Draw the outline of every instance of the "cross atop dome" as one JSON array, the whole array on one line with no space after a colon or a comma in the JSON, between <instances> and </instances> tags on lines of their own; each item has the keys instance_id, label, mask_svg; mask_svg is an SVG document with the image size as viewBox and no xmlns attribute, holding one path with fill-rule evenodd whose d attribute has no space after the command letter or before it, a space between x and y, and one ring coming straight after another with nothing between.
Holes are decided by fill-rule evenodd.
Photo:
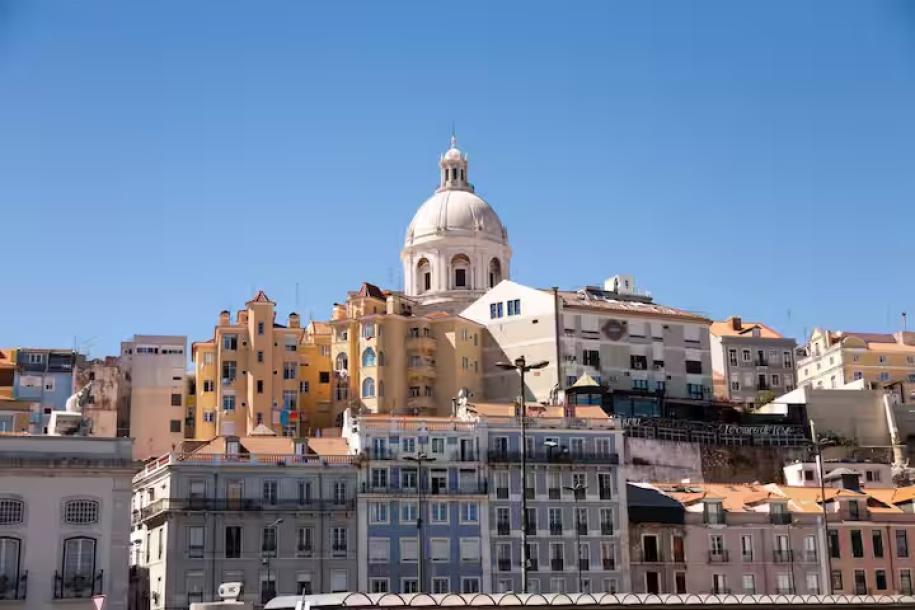
<instances>
[{"instance_id":1,"label":"cross atop dome","mask_svg":"<svg viewBox=\"0 0 915 610\"><path fill-rule=\"evenodd\" d=\"M441 171L440 184L438 191L453 190L461 190L473 192L473 185L469 182L467 173L468 167L468 157L458 148L456 136L453 127L450 142L450 147L442 156L440 162Z\"/></svg>"}]
</instances>

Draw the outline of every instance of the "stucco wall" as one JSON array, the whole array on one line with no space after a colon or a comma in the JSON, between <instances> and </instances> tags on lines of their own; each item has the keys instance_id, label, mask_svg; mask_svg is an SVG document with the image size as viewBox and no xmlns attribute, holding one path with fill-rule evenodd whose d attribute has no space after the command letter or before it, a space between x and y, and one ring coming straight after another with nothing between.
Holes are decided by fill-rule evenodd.
<instances>
[{"instance_id":1,"label":"stucco wall","mask_svg":"<svg viewBox=\"0 0 915 610\"><path fill-rule=\"evenodd\" d=\"M694 482L703 482L701 453L699 445L689 443L626 437L624 441L625 453L624 479L630 481L667 482L676 482L687 478Z\"/></svg>"}]
</instances>

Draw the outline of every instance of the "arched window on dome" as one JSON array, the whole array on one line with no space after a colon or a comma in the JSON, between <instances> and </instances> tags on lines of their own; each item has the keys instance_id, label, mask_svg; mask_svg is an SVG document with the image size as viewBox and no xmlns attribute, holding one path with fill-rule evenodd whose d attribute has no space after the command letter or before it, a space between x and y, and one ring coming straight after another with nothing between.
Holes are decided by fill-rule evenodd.
<instances>
[{"instance_id":1,"label":"arched window on dome","mask_svg":"<svg viewBox=\"0 0 915 610\"><path fill-rule=\"evenodd\" d=\"M368 377L363 380L362 385L362 398L375 398L375 383L374 378Z\"/></svg>"},{"instance_id":2,"label":"arched window on dome","mask_svg":"<svg viewBox=\"0 0 915 610\"><path fill-rule=\"evenodd\" d=\"M430 291L432 288L432 271L430 262L425 257L417 263L416 272L416 293L421 294Z\"/></svg>"},{"instance_id":3,"label":"arched window on dome","mask_svg":"<svg viewBox=\"0 0 915 610\"><path fill-rule=\"evenodd\" d=\"M374 350L370 347L364 350L362 356L362 367L372 367L376 366L376 354Z\"/></svg>"},{"instance_id":4,"label":"arched window on dome","mask_svg":"<svg viewBox=\"0 0 915 610\"><path fill-rule=\"evenodd\" d=\"M341 371L348 371L348 358L346 354L341 352L336 358L336 370Z\"/></svg>"},{"instance_id":5,"label":"arched window on dome","mask_svg":"<svg viewBox=\"0 0 915 610\"><path fill-rule=\"evenodd\" d=\"M494 258L490 261L489 268L489 288L493 287L502 281L502 275L501 264L498 258Z\"/></svg>"},{"instance_id":6,"label":"arched window on dome","mask_svg":"<svg viewBox=\"0 0 915 610\"><path fill-rule=\"evenodd\" d=\"M452 258L451 263L452 290L463 290L470 289L471 285L471 267L470 260L465 254L458 254Z\"/></svg>"}]
</instances>

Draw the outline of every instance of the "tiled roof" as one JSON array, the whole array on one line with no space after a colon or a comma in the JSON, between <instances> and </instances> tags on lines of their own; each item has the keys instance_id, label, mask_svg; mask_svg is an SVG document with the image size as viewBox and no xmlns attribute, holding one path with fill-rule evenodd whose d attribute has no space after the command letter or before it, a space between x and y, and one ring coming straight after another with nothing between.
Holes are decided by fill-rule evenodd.
<instances>
[{"instance_id":1,"label":"tiled roof","mask_svg":"<svg viewBox=\"0 0 915 610\"><path fill-rule=\"evenodd\" d=\"M558 295L565 307L605 311L672 318L686 319L701 322L711 322L708 318L700 314L652 302L647 302L643 300L635 300L615 299L611 297L603 297L583 291L576 292L572 291L559 291Z\"/></svg>"},{"instance_id":2,"label":"tiled roof","mask_svg":"<svg viewBox=\"0 0 915 610\"><path fill-rule=\"evenodd\" d=\"M753 329L759 329L759 337L764 338L778 339L785 338L780 333L765 324L761 322L754 322L741 320L739 329L735 329L733 324L734 316L725 320L713 322L710 327L710 333L720 337L736 337L753 336Z\"/></svg>"},{"instance_id":3,"label":"tiled roof","mask_svg":"<svg viewBox=\"0 0 915 610\"><path fill-rule=\"evenodd\" d=\"M383 300L386 298L384 293L378 286L364 281L358 292L358 296L363 297L370 297Z\"/></svg>"},{"instance_id":4,"label":"tiled roof","mask_svg":"<svg viewBox=\"0 0 915 610\"><path fill-rule=\"evenodd\" d=\"M254 297L250 302L266 302L273 303L267 296L263 290L259 290Z\"/></svg>"},{"instance_id":5,"label":"tiled roof","mask_svg":"<svg viewBox=\"0 0 915 610\"><path fill-rule=\"evenodd\" d=\"M242 450L247 453L254 454L290 455L295 452L294 440L289 437L250 436L238 438ZM349 455L349 447L346 439L339 437L315 437L305 439L310 453L321 455ZM213 438L192 452L201 454L224 454L226 450L226 438L221 436Z\"/></svg>"}]
</instances>

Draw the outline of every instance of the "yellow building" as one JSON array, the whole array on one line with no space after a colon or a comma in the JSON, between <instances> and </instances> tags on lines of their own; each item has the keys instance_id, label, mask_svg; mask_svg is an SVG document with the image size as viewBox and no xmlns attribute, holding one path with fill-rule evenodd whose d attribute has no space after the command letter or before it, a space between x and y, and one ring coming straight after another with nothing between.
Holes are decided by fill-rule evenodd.
<instances>
[{"instance_id":1,"label":"yellow building","mask_svg":"<svg viewBox=\"0 0 915 610\"><path fill-rule=\"evenodd\" d=\"M15 400L13 390L15 374L16 349L0 348L0 432L27 432L29 428L31 402Z\"/></svg>"},{"instance_id":2,"label":"yellow building","mask_svg":"<svg viewBox=\"0 0 915 610\"><path fill-rule=\"evenodd\" d=\"M873 387L886 387L892 384L902 383L907 396L911 396L915 388L915 332L877 333L859 333L827 330L818 328L813 331L807 344L800 348L797 369L799 384L814 388L836 388L853 381L864 380Z\"/></svg>"},{"instance_id":3,"label":"yellow building","mask_svg":"<svg viewBox=\"0 0 915 610\"><path fill-rule=\"evenodd\" d=\"M431 312L414 316L414 302L399 293L384 292L372 284L364 283L359 291L350 293L345 304L335 304L330 326L333 332L331 347L333 363L332 408L338 418L346 408L354 408L357 412L428 415L450 415L454 398L462 391L471 395L479 394L482 388L481 325L456 315L443 312Z\"/></svg>"},{"instance_id":4,"label":"yellow building","mask_svg":"<svg viewBox=\"0 0 915 610\"><path fill-rule=\"evenodd\" d=\"M301 372L302 387L301 400L301 423L303 427L303 433L307 430L309 434L315 434L319 430L335 426L335 415L332 410L331 397L331 355L332 329L327 322L312 321L306 326L300 350L305 364Z\"/></svg>"},{"instance_id":5,"label":"yellow building","mask_svg":"<svg viewBox=\"0 0 915 610\"><path fill-rule=\"evenodd\" d=\"M192 344L196 380L195 439L207 439L222 435L246 436L262 425L278 434L296 436L304 432L300 428L304 405L310 404L310 398L303 401L303 396L309 396L313 386L311 379L312 371L326 369L326 385L330 385L329 365L322 367L319 361L309 361L308 356L315 357L315 350L303 345L305 335L298 314L289 314L287 327L275 322L275 304L261 291L237 313L234 323L228 311L221 312L212 340Z\"/></svg>"}]
</instances>

